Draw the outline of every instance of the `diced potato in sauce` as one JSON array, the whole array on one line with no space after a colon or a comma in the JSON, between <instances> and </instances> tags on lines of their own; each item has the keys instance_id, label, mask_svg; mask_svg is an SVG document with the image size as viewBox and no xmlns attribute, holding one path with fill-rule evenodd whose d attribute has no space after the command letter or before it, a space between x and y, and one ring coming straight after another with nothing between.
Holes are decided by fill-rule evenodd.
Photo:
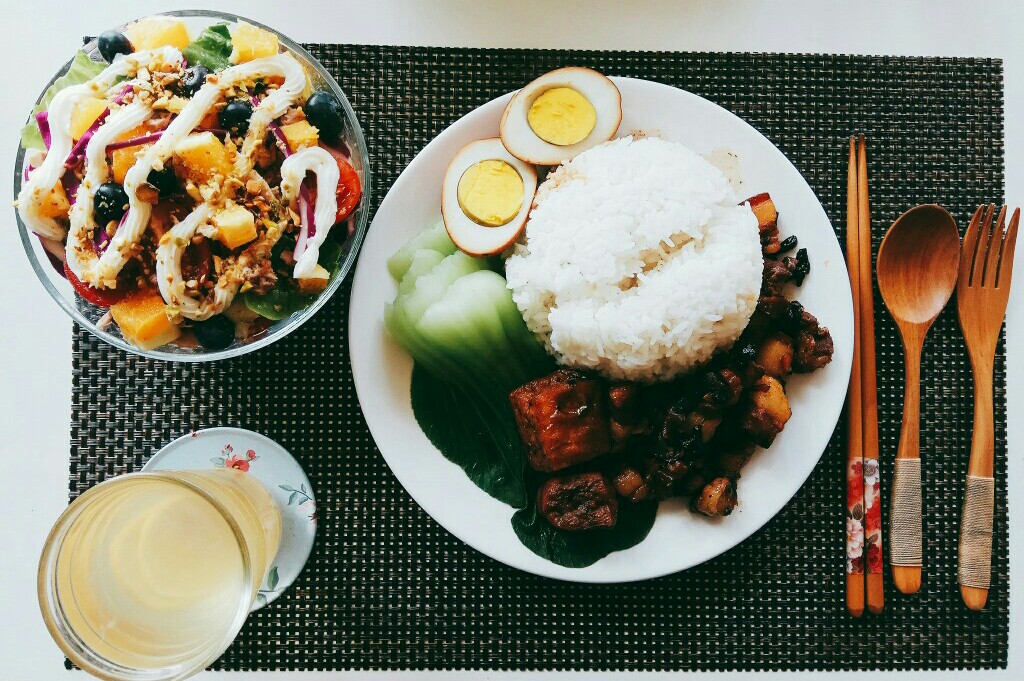
<instances>
[{"instance_id":1,"label":"diced potato in sauce","mask_svg":"<svg viewBox=\"0 0 1024 681\"><path fill-rule=\"evenodd\" d=\"M765 374L757 383L752 394L754 405L761 408L781 426L788 422L792 414L789 402L782 385L778 380Z\"/></svg>"},{"instance_id":2,"label":"diced potato in sauce","mask_svg":"<svg viewBox=\"0 0 1024 681\"><path fill-rule=\"evenodd\" d=\"M769 374L777 378L781 378L791 373L794 359L794 345L790 338L782 334L774 334L766 339L759 350L756 359L757 364Z\"/></svg>"}]
</instances>

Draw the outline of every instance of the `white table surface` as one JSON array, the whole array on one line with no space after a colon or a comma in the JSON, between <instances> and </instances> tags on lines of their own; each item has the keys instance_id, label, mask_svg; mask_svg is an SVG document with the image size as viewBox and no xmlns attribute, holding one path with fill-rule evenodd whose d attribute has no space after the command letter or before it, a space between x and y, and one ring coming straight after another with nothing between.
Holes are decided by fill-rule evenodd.
<instances>
[{"instance_id":1,"label":"white table surface","mask_svg":"<svg viewBox=\"0 0 1024 681\"><path fill-rule=\"evenodd\" d=\"M1012 2L798 0L786 3L742 1L504 0L253 0L180 4L222 9L257 19L300 41L503 47L761 51L1000 57L1005 61L1006 187L1010 204L1024 205L1024 4ZM64 671L62 656L50 639L38 613L35 594L35 572L40 549L50 525L66 504L71 382L70 321L35 280L17 236L11 214L0 234L0 271L7 294L0 298L0 419L4 445L0 455L0 477L6 490L0 501L0 680L84 678L84 674ZM41 86L68 57L82 36L148 13L174 8L171 4L149 0L132 1L0 0L0 60L4 98L0 111L0 168L12 168L18 131ZM1024 571L1024 498L1010 496L1012 575L1009 669L969 673L970 678L1024 679L1021 576ZM1009 353L1009 489L1019 488L1024 480L1021 459L1024 353ZM1009 347L1019 345L1024 335L1024 308L1019 277L1008 315ZM203 678L328 678L371 676L364 673L201 674ZM961 678L969 674L953 672L899 674L899 678ZM802 678L862 676L885 679L898 675L884 672L869 674L800 674ZM420 676L451 677L457 674L441 672L432 674L378 673L393 678ZM2 200L12 202L10 174L2 175ZM461 673L461 678L497 678L503 674ZM756 676L726 673L728 678Z\"/></svg>"}]
</instances>

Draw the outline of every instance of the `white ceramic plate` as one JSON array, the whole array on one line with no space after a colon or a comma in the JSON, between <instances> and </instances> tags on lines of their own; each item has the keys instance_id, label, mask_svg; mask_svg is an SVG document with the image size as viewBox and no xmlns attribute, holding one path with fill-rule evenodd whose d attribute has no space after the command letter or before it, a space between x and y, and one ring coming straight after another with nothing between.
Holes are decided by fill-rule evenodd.
<instances>
[{"instance_id":1,"label":"white ceramic plate","mask_svg":"<svg viewBox=\"0 0 1024 681\"><path fill-rule=\"evenodd\" d=\"M509 523L514 510L478 489L455 464L448 462L422 433L411 411L409 392L412 360L386 336L383 326L383 306L394 298L397 289L386 268L386 258L438 216L442 178L449 161L466 142L497 135L499 119L510 94L487 103L456 122L425 147L398 178L376 214L356 267L349 323L351 360L359 401L376 444L399 481L428 514L458 538L492 558L531 573L571 581L605 583L652 578L685 569L725 552L758 530L793 497L818 462L843 408L851 367L853 328L851 295L842 252L823 208L799 172L773 144L740 118L699 96L661 84L629 78L612 78L622 92L623 114L619 137L637 130L683 143L704 154L723 147L739 155L745 195L769 191L779 208L781 233L798 235L800 246L808 248L812 270L797 298L830 329L837 347L832 364L810 376L795 376L786 384L794 415L770 449L758 451L743 471L739 486L740 505L730 517L711 520L689 513L681 499L662 503L650 535L641 543L581 569L563 568L536 555L520 544Z\"/></svg>"}]
</instances>

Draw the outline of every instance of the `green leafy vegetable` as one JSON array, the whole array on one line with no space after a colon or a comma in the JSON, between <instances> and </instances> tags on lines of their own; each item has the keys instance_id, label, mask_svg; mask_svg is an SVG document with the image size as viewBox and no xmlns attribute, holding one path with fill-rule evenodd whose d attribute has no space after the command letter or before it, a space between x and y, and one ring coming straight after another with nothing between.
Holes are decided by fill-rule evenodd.
<instances>
[{"instance_id":1,"label":"green leafy vegetable","mask_svg":"<svg viewBox=\"0 0 1024 681\"><path fill-rule=\"evenodd\" d=\"M524 508L527 504L527 496L523 478L525 459L510 406L494 415L483 416L476 401L461 390L435 377L417 363L413 371L411 386L411 399L414 415L426 435L447 459L460 466L476 485L499 500L516 508Z\"/></svg>"},{"instance_id":2,"label":"green leafy vegetable","mask_svg":"<svg viewBox=\"0 0 1024 681\"><path fill-rule=\"evenodd\" d=\"M67 87L84 83L97 76L107 65L103 63L92 61L85 52L79 51L75 56L67 72L59 78L47 89L39 103L33 110L33 118L22 128L21 139L21 145L26 149L36 149L45 150L45 145L34 115L47 109L56 94Z\"/></svg>"},{"instance_id":3,"label":"green leafy vegetable","mask_svg":"<svg viewBox=\"0 0 1024 681\"><path fill-rule=\"evenodd\" d=\"M455 251L424 273L410 267L401 283L398 298L385 309L385 325L390 335L405 348L425 369L489 404L495 412L505 405L509 391L540 374L549 366L550 360L523 321L502 276L488 269L487 261Z\"/></svg>"},{"instance_id":4,"label":"green leafy vegetable","mask_svg":"<svg viewBox=\"0 0 1024 681\"><path fill-rule=\"evenodd\" d=\"M437 378L417 363L413 370L410 392L414 416L428 438L447 459L460 466L476 485L491 495L517 509L511 521L516 535L525 546L536 554L559 565L572 568L587 567L612 552L626 549L643 541L653 525L657 510L657 503L620 503L617 524L612 528L573 532L558 530L537 513L535 497L540 477L528 470L524 451L507 398L503 396L505 409L494 414L486 414L478 408L479 403L460 390Z\"/></svg>"},{"instance_id":5,"label":"green leafy vegetable","mask_svg":"<svg viewBox=\"0 0 1024 681\"><path fill-rule=\"evenodd\" d=\"M244 294L244 302L249 309L264 317L275 321L284 319L294 313L307 307L316 299L316 295L304 295L291 288L288 282L280 277L274 287L267 293L263 295L256 295L251 292Z\"/></svg>"},{"instance_id":6,"label":"green leafy vegetable","mask_svg":"<svg viewBox=\"0 0 1024 681\"><path fill-rule=\"evenodd\" d=\"M337 232L333 230L320 248L318 259L318 264L334 274L339 263L342 252L342 244L336 236Z\"/></svg>"},{"instance_id":7,"label":"green leafy vegetable","mask_svg":"<svg viewBox=\"0 0 1024 681\"><path fill-rule=\"evenodd\" d=\"M204 30L181 52L190 65L200 64L212 71L221 70L231 65L229 59L232 50L231 39L227 24L223 23L210 26Z\"/></svg>"},{"instance_id":8,"label":"green leafy vegetable","mask_svg":"<svg viewBox=\"0 0 1024 681\"><path fill-rule=\"evenodd\" d=\"M399 283L397 298L385 310L386 331L415 358L410 390L413 413L424 433L447 459L460 466L478 487L517 510L511 521L518 539L533 552L564 567L586 567L612 552L628 548L644 540L653 525L657 503L620 503L617 522L613 528L571 532L556 529L536 510L536 491L543 478L529 468L508 395L511 390L550 371L554 364L526 326L503 277L491 269L492 261L468 256L455 248L441 222L422 231L388 260L389 271Z\"/></svg>"},{"instance_id":9,"label":"green leafy vegetable","mask_svg":"<svg viewBox=\"0 0 1024 681\"><path fill-rule=\"evenodd\" d=\"M276 321L283 319L298 311L304 309L314 302L318 296L303 294L291 287L286 280L280 277L274 287L266 294L261 296L250 293L244 294L243 301L248 309L268 319ZM332 273L332 280L338 273L337 269L342 253L342 245L333 231L320 247L318 264ZM287 235L279 240L272 252L272 258L275 263L280 263L280 254L285 251L294 249L295 240L291 235Z\"/></svg>"},{"instance_id":10,"label":"green leafy vegetable","mask_svg":"<svg viewBox=\"0 0 1024 681\"><path fill-rule=\"evenodd\" d=\"M385 325L389 334L416 359L411 392L413 410L423 431L446 457L463 468L473 482L496 498L520 509L527 505L527 491L523 479L525 455L508 397L509 391L547 371L552 362L524 323L502 276L491 270L488 259L474 258L456 249L441 223L423 230L389 260L389 271L400 281L397 299L385 309Z\"/></svg>"},{"instance_id":11,"label":"green leafy vegetable","mask_svg":"<svg viewBox=\"0 0 1024 681\"><path fill-rule=\"evenodd\" d=\"M515 513L511 522L516 535L524 545L536 554L564 567L579 568L588 566L612 552L628 549L644 540L653 525L657 510L657 504L652 502L633 503L623 502L619 504L618 518L614 527L609 528L570 532L557 529L537 512L536 504L531 501L530 506Z\"/></svg>"},{"instance_id":12,"label":"green leafy vegetable","mask_svg":"<svg viewBox=\"0 0 1024 681\"><path fill-rule=\"evenodd\" d=\"M445 228L443 221L438 221L436 224L423 230L401 248L389 259L387 264L390 273L396 281L401 281L411 265L414 257L420 250L430 250L440 253L445 256L453 254L457 250L455 245L449 237Z\"/></svg>"}]
</instances>

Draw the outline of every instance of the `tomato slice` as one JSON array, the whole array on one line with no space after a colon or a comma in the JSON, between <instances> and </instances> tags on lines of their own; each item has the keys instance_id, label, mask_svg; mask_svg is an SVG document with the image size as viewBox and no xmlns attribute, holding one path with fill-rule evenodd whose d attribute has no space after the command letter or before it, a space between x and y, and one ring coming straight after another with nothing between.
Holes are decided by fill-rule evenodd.
<instances>
[{"instance_id":1,"label":"tomato slice","mask_svg":"<svg viewBox=\"0 0 1024 681\"><path fill-rule=\"evenodd\" d=\"M98 289L81 281L69 267L65 261L64 266L64 272L67 279L71 284L77 293L89 302L101 307L109 307L123 300L130 292L129 287L125 286L120 286L116 289Z\"/></svg>"},{"instance_id":2,"label":"tomato slice","mask_svg":"<svg viewBox=\"0 0 1024 681\"><path fill-rule=\"evenodd\" d=\"M337 209L335 224L345 220L355 209L361 200L361 183L358 175L346 157L336 149L325 146L321 146L333 156L338 166L340 175L338 186L336 191L337 201Z\"/></svg>"}]
</instances>

